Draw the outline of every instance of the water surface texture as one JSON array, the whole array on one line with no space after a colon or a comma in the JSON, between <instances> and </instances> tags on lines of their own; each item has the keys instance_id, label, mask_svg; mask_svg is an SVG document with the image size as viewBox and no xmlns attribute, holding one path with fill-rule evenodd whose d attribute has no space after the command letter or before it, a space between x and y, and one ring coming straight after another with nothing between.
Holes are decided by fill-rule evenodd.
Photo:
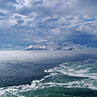
<instances>
[{"instance_id":1,"label":"water surface texture","mask_svg":"<svg viewBox=\"0 0 97 97\"><path fill-rule=\"evenodd\" d=\"M0 51L0 97L55 97L97 97L97 55L94 49L93 52L90 52L91 48L90 50L74 51Z\"/></svg>"}]
</instances>

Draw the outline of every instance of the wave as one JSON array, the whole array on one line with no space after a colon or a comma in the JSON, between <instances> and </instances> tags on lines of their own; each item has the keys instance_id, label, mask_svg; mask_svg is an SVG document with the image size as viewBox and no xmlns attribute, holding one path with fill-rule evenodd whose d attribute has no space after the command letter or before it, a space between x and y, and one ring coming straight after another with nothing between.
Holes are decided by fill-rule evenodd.
<instances>
[{"instance_id":1,"label":"wave","mask_svg":"<svg viewBox=\"0 0 97 97\"><path fill-rule=\"evenodd\" d=\"M97 90L97 71L96 73L97 68L96 68L97 64L97 61L93 61L87 60L88 61L80 62L68 62L67 64L67 62L60 64L57 66L53 68L46 70L43 71L47 73L50 75L47 75L40 80L33 80L30 85L26 84L26 85L13 86L9 87L4 87L0 88L0 97L8 97L9 94L10 96L11 97L15 97L13 96L20 97L26 97L21 95L19 95L23 92L32 91L36 91L36 90L48 88L52 87L56 87L73 88L85 88L95 90ZM95 71L95 67L96 69Z\"/></svg>"}]
</instances>

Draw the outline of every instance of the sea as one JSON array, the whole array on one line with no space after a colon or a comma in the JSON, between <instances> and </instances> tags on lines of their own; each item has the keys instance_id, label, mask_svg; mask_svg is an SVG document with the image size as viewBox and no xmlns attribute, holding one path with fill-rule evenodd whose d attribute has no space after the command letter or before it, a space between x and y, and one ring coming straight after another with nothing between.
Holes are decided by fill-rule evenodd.
<instances>
[{"instance_id":1,"label":"sea","mask_svg":"<svg viewBox=\"0 0 97 97\"><path fill-rule=\"evenodd\" d=\"M88 48L90 49L85 48L87 49L68 51L37 51L39 50L33 51L0 51L0 97L97 97L97 49Z\"/></svg>"}]
</instances>

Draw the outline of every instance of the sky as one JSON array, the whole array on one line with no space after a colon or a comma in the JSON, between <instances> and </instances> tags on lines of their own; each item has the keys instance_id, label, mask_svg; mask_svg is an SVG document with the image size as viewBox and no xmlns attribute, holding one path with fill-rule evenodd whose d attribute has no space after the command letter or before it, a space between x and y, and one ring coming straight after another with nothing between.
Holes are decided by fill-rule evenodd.
<instances>
[{"instance_id":1,"label":"sky","mask_svg":"<svg viewBox=\"0 0 97 97\"><path fill-rule=\"evenodd\" d=\"M89 47L97 47L97 0L0 0L0 49L23 49L28 46L31 45L44 45L48 46L48 48L61 48L67 44L69 45L73 45Z\"/></svg>"}]
</instances>

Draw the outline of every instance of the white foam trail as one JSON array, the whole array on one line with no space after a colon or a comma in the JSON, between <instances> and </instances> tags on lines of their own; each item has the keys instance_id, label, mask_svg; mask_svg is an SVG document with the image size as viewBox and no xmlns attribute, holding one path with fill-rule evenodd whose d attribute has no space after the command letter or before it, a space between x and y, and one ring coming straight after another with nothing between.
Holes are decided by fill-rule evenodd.
<instances>
[{"instance_id":1,"label":"white foam trail","mask_svg":"<svg viewBox=\"0 0 97 97\"><path fill-rule=\"evenodd\" d=\"M34 90L46 88L51 87L58 87L73 88L88 88L92 89L97 90L97 73L91 73L89 72L92 67L90 67L90 64L87 64L83 62L82 63L78 62L79 63L63 63L58 66L48 70L44 70L44 72L46 72L50 74L46 76L40 80L33 80L31 84L31 85L26 84L28 85L26 85L14 86L6 88L0 88L0 97L2 97L2 95L6 95L6 93L9 93L13 95L19 95L18 97L23 97L21 94L20 96L19 93L28 91L32 90L32 91ZM58 75L62 74L63 76L65 75L79 77L89 77L81 80L62 82L57 82L52 80L48 80L49 78L56 77ZM84 67L86 68L83 68Z\"/></svg>"}]
</instances>

